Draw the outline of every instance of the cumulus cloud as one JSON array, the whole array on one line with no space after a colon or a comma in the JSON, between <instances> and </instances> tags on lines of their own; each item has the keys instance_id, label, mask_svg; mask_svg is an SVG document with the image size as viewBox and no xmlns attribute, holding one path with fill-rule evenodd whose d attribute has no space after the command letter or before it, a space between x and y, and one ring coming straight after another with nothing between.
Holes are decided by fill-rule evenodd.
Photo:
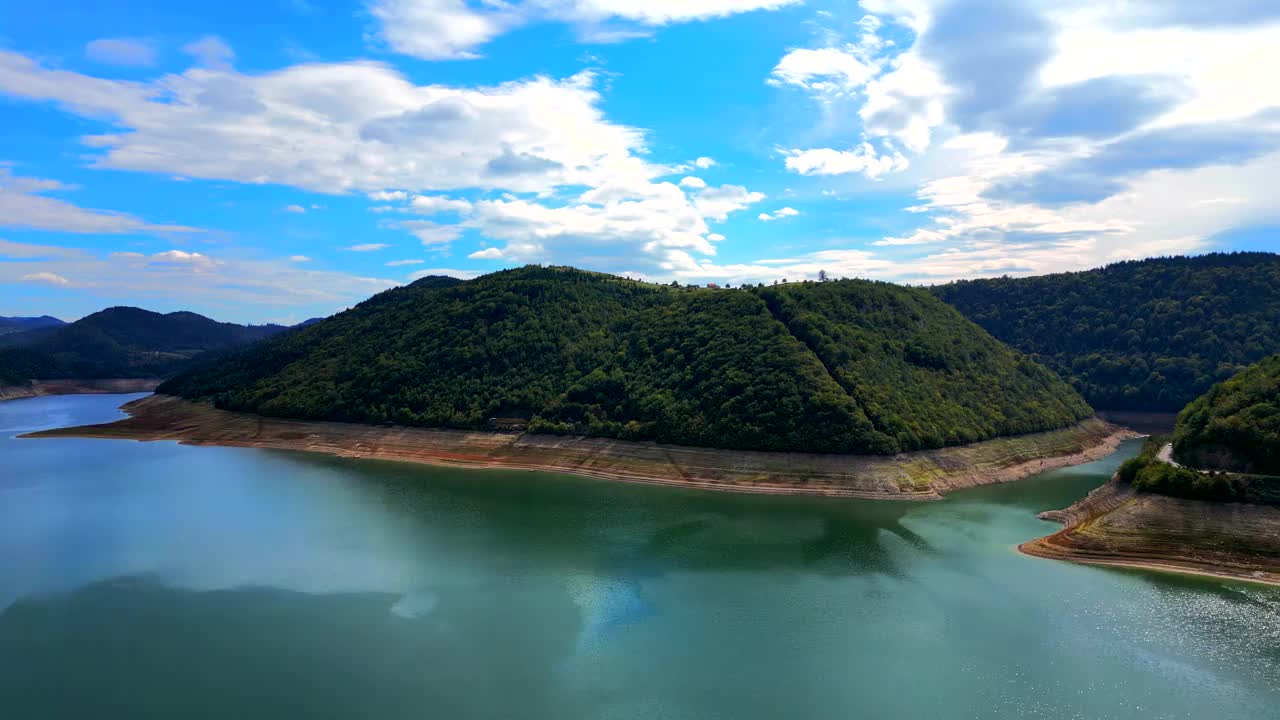
<instances>
[{"instance_id":1,"label":"cumulus cloud","mask_svg":"<svg viewBox=\"0 0 1280 720\"><path fill-rule=\"evenodd\" d=\"M704 156L696 158L693 162L694 166L700 169L707 169L716 165L717 161L710 157Z\"/></svg>"},{"instance_id":2,"label":"cumulus cloud","mask_svg":"<svg viewBox=\"0 0 1280 720\"><path fill-rule=\"evenodd\" d=\"M87 43L85 47L85 54L89 59L100 63L125 66L148 67L155 64L156 54L152 46L144 40L125 38L101 38Z\"/></svg>"},{"instance_id":3,"label":"cumulus cloud","mask_svg":"<svg viewBox=\"0 0 1280 720\"><path fill-rule=\"evenodd\" d=\"M419 195L412 198L408 207L414 212L425 215L433 215L447 212L464 213L469 212L472 204L467 200L438 196Z\"/></svg>"},{"instance_id":4,"label":"cumulus cloud","mask_svg":"<svg viewBox=\"0 0 1280 720\"><path fill-rule=\"evenodd\" d=\"M804 175L840 175L854 173L860 173L871 179L877 179L888 173L904 171L909 165L909 160L898 151L880 154L870 143L865 142L850 150L844 151L827 148L789 151L785 163L788 170Z\"/></svg>"},{"instance_id":5,"label":"cumulus cloud","mask_svg":"<svg viewBox=\"0 0 1280 720\"><path fill-rule=\"evenodd\" d=\"M683 187L695 189L701 189L706 187L707 185L705 181L698 177L692 176L688 176L681 179L680 184Z\"/></svg>"},{"instance_id":6,"label":"cumulus cloud","mask_svg":"<svg viewBox=\"0 0 1280 720\"><path fill-rule=\"evenodd\" d=\"M475 9L462 0L377 0L369 5L370 12L379 24L380 37L396 52L428 60L453 59L466 59L478 57L474 49L521 22L520 14L504 8L493 10Z\"/></svg>"},{"instance_id":7,"label":"cumulus cloud","mask_svg":"<svg viewBox=\"0 0 1280 720\"><path fill-rule=\"evenodd\" d=\"M86 209L56 197L48 197L49 193L70 191L74 189L54 180L14 175L9 167L0 164L0 227L20 229L92 234L142 234L165 235L202 232L196 228L179 225L152 224L130 214L105 210Z\"/></svg>"},{"instance_id":8,"label":"cumulus cloud","mask_svg":"<svg viewBox=\"0 0 1280 720\"><path fill-rule=\"evenodd\" d=\"M475 188L541 193L563 185L597 185L616 178L646 179L667 173L639 157L646 149L642 131L609 122L601 111L592 73L582 73L562 80L540 77L489 87L472 88L414 84L386 65L370 62L297 65L262 74L245 74L210 63L219 54L205 47L206 65L148 83L112 80L44 67L21 54L0 51L0 93L29 100L54 102L80 116L111 121L120 131L88 136L83 140L96 151L94 166L259 184L276 183L324 193L381 192L393 188L417 192Z\"/></svg>"},{"instance_id":9,"label":"cumulus cloud","mask_svg":"<svg viewBox=\"0 0 1280 720\"><path fill-rule=\"evenodd\" d=\"M823 94L849 91L865 85L876 73L877 67L858 55L854 49L828 47L813 49L794 49L787 53L772 71L770 82L776 85L792 85Z\"/></svg>"},{"instance_id":10,"label":"cumulus cloud","mask_svg":"<svg viewBox=\"0 0 1280 720\"><path fill-rule=\"evenodd\" d=\"M468 258L473 259L503 259L503 254L498 248L487 248L472 253L468 255Z\"/></svg>"}]
</instances>

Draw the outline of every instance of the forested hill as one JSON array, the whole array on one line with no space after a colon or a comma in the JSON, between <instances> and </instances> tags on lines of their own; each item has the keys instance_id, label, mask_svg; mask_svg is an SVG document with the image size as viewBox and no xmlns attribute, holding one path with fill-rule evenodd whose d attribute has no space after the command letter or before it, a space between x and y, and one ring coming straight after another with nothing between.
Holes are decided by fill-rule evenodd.
<instances>
[{"instance_id":1,"label":"forested hill","mask_svg":"<svg viewBox=\"0 0 1280 720\"><path fill-rule=\"evenodd\" d=\"M41 316L39 317L0 317L0 335L18 333L45 328L55 328L65 325L65 321L49 316Z\"/></svg>"},{"instance_id":2,"label":"forested hill","mask_svg":"<svg viewBox=\"0 0 1280 720\"><path fill-rule=\"evenodd\" d=\"M194 313L184 312L161 314L130 307L114 307L90 315L71 324L0 336L0 384L14 384L31 379L64 378L153 377L171 373L201 353L235 348L277 334L287 328L278 325L248 326L218 322Z\"/></svg>"},{"instance_id":3,"label":"forested hill","mask_svg":"<svg viewBox=\"0 0 1280 720\"><path fill-rule=\"evenodd\" d=\"M1124 262L1089 271L1024 278L962 281L933 288L933 292L1001 340L1034 357L1070 380L1091 404L1101 409L1179 410L1213 385L1268 355L1280 352L1280 256L1269 253L1233 253Z\"/></svg>"},{"instance_id":4,"label":"forested hill","mask_svg":"<svg viewBox=\"0 0 1280 720\"><path fill-rule=\"evenodd\" d=\"M385 292L332 318L264 342L163 384L160 392L213 400L218 407L284 417L477 429L523 427L536 432L569 433L743 449L891 453L1066 426L1092 413L1084 401L1053 373L1003 345L925 291L881 283L847 281L729 290L666 287L572 269L530 267L459 282L435 277Z\"/></svg>"},{"instance_id":5,"label":"forested hill","mask_svg":"<svg viewBox=\"0 0 1280 720\"><path fill-rule=\"evenodd\" d=\"M1280 355L1267 358L1215 387L1193 402L1179 414L1174 437L1174 453L1178 459L1194 467L1273 475L1280 475Z\"/></svg>"}]
</instances>

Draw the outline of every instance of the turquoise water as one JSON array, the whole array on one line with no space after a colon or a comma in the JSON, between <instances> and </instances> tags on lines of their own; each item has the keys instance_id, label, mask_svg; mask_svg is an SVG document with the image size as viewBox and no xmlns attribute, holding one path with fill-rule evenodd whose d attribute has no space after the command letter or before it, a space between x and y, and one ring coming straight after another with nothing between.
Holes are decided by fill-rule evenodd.
<instances>
[{"instance_id":1,"label":"turquoise water","mask_svg":"<svg viewBox=\"0 0 1280 720\"><path fill-rule=\"evenodd\" d=\"M1104 482L1136 442L1104 461L922 503L736 496L629 485L540 473L443 469L272 451L113 441L8 439L25 430L114 419L123 396L76 396L0 402L0 718L851 718L1280 718L1280 590L1150 573L1078 566L1021 556L1015 544L1055 530L1034 512L1064 506Z\"/></svg>"}]
</instances>

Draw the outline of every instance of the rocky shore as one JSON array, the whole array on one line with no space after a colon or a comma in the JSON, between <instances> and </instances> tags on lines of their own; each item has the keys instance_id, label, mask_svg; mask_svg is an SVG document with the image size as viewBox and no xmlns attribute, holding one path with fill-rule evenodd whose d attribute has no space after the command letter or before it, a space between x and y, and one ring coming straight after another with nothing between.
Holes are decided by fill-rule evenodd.
<instances>
[{"instance_id":1,"label":"rocky shore","mask_svg":"<svg viewBox=\"0 0 1280 720\"><path fill-rule=\"evenodd\" d=\"M1019 479L1048 469L1092 461L1112 453L1119 442L1136 434L1094 418L1061 430L997 439L968 445L888 456L836 455L731 451L594 438L431 429L288 420L224 411L171 396L154 395L123 406L130 417L113 423L36 432L23 438L74 437L177 441L185 444L252 447L325 453L338 456L404 461L440 465L536 470L642 483L747 493L902 499L935 499L950 490Z\"/></svg>"},{"instance_id":2,"label":"rocky shore","mask_svg":"<svg viewBox=\"0 0 1280 720\"><path fill-rule=\"evenodd\" d=\"M1280 585L1280 507L1262 504L1192 500L1136 491L1133 487L1114 479L1067 509L1042 513L1039 517L1064 523L1064 530L1023 544L1018 548L1024 553L1040 557L1091 564L1146 568Z\"/></svg>"},{"instance_id":3,"label":"rocky shore","mask_svg":"<svg viewBox=\"0 0 1280 720\"><path fill-rule=\"evenodd\" d=\"M117 394L153 391L161 381L151 378L124 378L126 379L56 380L37 381L26 385L8 386L0 386L0 401L52 395L85 394Z\"/></svg>"}]
</instances>

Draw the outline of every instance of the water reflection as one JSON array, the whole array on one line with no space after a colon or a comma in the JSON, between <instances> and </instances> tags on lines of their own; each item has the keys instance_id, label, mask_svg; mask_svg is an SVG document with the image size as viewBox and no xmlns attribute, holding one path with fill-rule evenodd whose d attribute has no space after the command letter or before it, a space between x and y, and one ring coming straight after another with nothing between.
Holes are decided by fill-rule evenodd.
<instances>
[{"instance_id":1,"label":"water reflection","mask_svg":"<svg viewBox=\"0 0 1280 720\"><path fill-rule=\"evenodd\" d=\"M1159 717L1263 718L1280 700L1280 592L1055 563L1016 554L1015 544L1053 528L1033 512L1066 505L1106 479L1118 459L924 503L740 496L646 487L535 473L454 470L294 453L101 441L2 441L10 472L0 486L0 717L352 717L689 718L972 717L1107 717L1135 713ZM107 404L58 403L73 421L100 421ZM38 421L37 404L17 412L0 403L0 428Z\"/></svg>"}]
</instances>

